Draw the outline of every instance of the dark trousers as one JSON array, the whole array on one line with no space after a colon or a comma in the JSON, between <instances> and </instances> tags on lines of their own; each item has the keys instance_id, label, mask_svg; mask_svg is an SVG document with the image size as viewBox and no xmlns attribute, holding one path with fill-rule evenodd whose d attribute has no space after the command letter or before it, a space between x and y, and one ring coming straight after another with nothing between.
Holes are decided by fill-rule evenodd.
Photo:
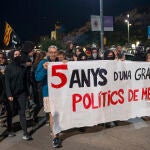
<instances>
[{"instance_id":1,"label":"dark trousers","mask_svg":"<svg viewBox=\"0 0 150 150\"><path fill-rule=\"evenodd\" d=\"M37 82L34 80L33 80L32 84L31 88L32 86L31 90L32 88L31 92L32 90L31 94L32 92L31 98L33 99L36 106L34 109L33 116L33 117L37 117L37 116L41 109L43 105L43 101L42 90L42 82Z\"/></svg>"},{"instance_id":2,"label":"dark trousers","mask_svg":"<svg viewBox=\"0 0 150 150\"><path fill-rule=\"evenodd\" d=\"M19 115L20 121L21 126L25 136L26 134L27 136L27 123L25 113L26 107L27 95L24 93L20 94L18 96L14 97L14 100L12 102L10 101L7 102L6 106L8 114L7 118L8 130L8 131L12 131L12 117L15 115L16 111L17 111Z\"/></svg>"}]
</instances>

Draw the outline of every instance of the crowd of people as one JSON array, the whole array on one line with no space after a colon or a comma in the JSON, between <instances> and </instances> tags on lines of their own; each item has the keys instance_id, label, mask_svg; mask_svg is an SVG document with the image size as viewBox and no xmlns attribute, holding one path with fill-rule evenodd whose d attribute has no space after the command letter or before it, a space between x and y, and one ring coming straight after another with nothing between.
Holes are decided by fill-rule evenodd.
<instances>
[{"instance_id":1,"label":"crowd of people","mask_svg":"<svg viewBox=\"0 0 150 150\"><path fill-rule=\"evenodd\" d=\"M6 125L9 137L14 137L15 135L12 124L12 120L15 115L19 113L20 123L21 127L23 131L22 139L27 140L33 139L27 130L27 121L26 117L31 115L30 110L33 109L32 118L35 123L39 121L38 114L43 106L46 113L46 117L50 124L50 128L52 131L53 121L49 104L50 93L48 93L47 73L48 63L51 62L56 62L61 61L59 62L76 61L83 61L90 60L88 61L97 60L118 60L122 61L126 60L124 51L123 51L121 46L119 45L113 50L106 50L102 52L96 47L87 47L84 49L80 46L74 46L73 42L68 42L65 50L58 50L57 46L50 45L47 52L38 50L36 52L34 49L34 45L31 41L26 41L23 45L21 49L16 49L10 52L8 56L6 56L5 52L0 52L0 102L1 106L0 111L0 115L6 113ZM150 51L144 52L138 49L137 48L133 61L145 61L150 62ZM61 143L60 136L52 133L53 141L53 147L59 147ZM1 126L5 124L5 122L1 122ZM107 123L108 127L111 123ZM83 132L82 128L79 129ZM7 60L9 56L9 61Z\"/></svg>"}]
</instances>

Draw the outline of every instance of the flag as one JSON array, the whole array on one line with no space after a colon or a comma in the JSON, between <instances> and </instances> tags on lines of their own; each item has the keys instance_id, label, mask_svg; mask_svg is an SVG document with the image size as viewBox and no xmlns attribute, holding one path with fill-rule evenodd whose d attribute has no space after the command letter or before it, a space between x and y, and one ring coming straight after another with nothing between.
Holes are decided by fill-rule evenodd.
<instances>
[{"instance_id":1,"label":"flag","mask_svg":"<svg viewBox=\"0 0 150 150\"><path fill-rule=\"evenodd\" d=\"M101 16L91 15L91 30L94 31L101 31L101 26L100 17ZM104 23L103 21L104 27L104 31L113 31L113 16L103 16Z\"/></svg>"},{"instance_id":2,"label":"flag","mask_svg":"<svg viewBox=\"0 0 150 150\"><path fill-rule=\"evenodd\" d=\"M100 17L101 16L91 15L91 27L92 31L100 31L101 30Z\"/></svg>"},{"instance_id":3,"label":"flag","mask_svg":"<svg viewBox=\"0 0 150 150\"><path fill-rule=\"evenodd\" d=\"M104 16L104 31L113 31L113 16Z\"/></svg>"},{"instance_id":4,"label":"flag","mask_svg":"<svg viewBox=\"0 0 150 150\"><path fill-rule=\"evenodd\" d=\"M11 37L11 41L14 48L15 48L15 45L20 44L20 39L17 34L13 31Z\"/></svg>"},{"instance_id":5,"label":"flag","mask_svg":"<svg viewBox=\"0 0 150 150\"><path fill-rule=\"evenodd\" d=\"M6 46L8 46L11 38L11 34L13 30L11 26L6 22L5 27L4 37L4 41L3 41Z\"/></svg>"}]
</instances>

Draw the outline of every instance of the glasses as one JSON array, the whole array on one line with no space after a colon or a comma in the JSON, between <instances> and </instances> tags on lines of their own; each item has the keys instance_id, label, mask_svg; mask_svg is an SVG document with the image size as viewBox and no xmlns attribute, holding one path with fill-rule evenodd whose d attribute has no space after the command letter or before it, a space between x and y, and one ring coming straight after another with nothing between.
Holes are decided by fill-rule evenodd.
<instances>
[{"instance_id":1,"label":"glasses","mask_svg":"<svg viewBox=\"0 0 150 150\"><path fill-rule=\"evenodd\" d=\"M49 54L57 54L57 52L49 52Z\"/></svg>"}]
</instances>

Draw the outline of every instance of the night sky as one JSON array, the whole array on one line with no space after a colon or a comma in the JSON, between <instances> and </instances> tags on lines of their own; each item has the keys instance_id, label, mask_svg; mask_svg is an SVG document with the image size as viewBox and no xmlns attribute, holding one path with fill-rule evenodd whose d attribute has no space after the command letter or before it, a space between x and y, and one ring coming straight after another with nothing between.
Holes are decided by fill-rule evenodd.
<instances>
[{"instance_id":1,"label":"night sky","mask_svg":"<svg viewBox=\"0 0 150 150\"><path fill-rule=\"evenodd\" d=\"M66 31L70 31L76 28L83 26L86 22L90 20L90 15L99 15L99 6L100 8L99 0L73 0L75 1L69 0L7 0L3 1L1 0L0 9L0 30L3 34L2 29L6 20L9 24L10 24L21 39L22 40L31 40L42 35L50 35L50 31L54 29L54 25L56 21L60 21L64 26L66 30ZM114 16L119 15L119 14L134 8L142 6L146 6L150 5L150 0L103 0L104 2L104 15L110 15ZM3 35L1 34L1 39Z\"/></svg>"}]
</instances>

